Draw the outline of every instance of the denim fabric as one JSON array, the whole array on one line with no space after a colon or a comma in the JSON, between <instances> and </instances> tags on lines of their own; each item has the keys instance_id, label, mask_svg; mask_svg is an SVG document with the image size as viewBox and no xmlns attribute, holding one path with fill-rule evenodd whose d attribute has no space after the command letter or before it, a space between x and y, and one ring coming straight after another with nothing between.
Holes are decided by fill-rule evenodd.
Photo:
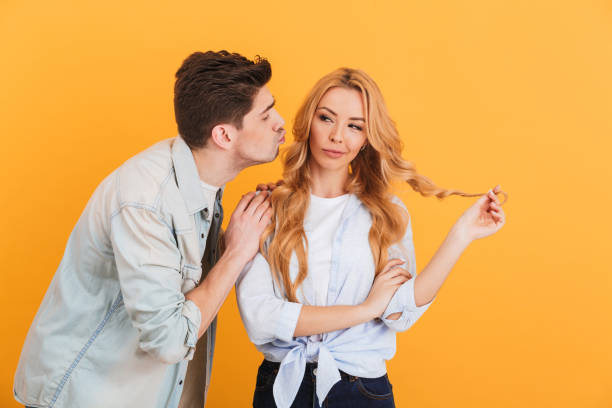
<instances>
[{"instance_id":1,"label":"denim fabric","mask_svg":"<svg viewBox=\"0 0 612 408\"><path fill-rule=\"evenodd\" d=\"M391 385L386 374L376 378L367 378L352 376L342 371L341 379L330 390L322 404L320 404L316 391L316 376L318 372L316 363L308 363L298 392L290 408L313 408L317 407L330 408L390 408L395 407L392 389ZM276 408L273 393L273 385L278 372L279 364L264 360L259 367L253 401L253 408Z\"/></svg>"},{"instance_id":2,"label":"denim fabric","mask_svg":"<svg viewBox=\"0 0 612 408\"><path fill-rule=\"evenodd\" d=\"M212 250L210 259L202 259L207 241L216 243L223 215L221 205L222 188L218 192L211 223L204 215L206 201L201 187L199 174L191 151L181 137L161 141L130 159L103 180L91 197L70 236L63 257L31 326L23 347L14 382L15 397L20 403L37 407L177 407L188 362L193 357L202 315L196 305L183 295L194 288L204 276L202 261L211 266L217 260ZM210 376L216 321L207 332L206 387Z\"/></svg>"}]
</instances>

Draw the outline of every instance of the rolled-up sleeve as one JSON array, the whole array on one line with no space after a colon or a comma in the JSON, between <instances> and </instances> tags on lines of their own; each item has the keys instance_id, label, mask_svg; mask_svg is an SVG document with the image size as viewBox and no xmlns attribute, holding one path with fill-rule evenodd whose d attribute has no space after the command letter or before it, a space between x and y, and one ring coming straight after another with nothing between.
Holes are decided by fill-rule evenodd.
<instances>
[{"instance_id":1,"label":"rolled-up sleeve","mask_svg":"<svg viewBox=\"0 0 612 408\"><path fill-rule=\"evenodd\" d=\"M112 218L110 235L116 263L120 285L126 310L134 326L139 332L139 347L159 360L169 364L174 364L184 359L191 359L194 353L201 321L200 309L193 302L186 300L181 290L180 253L171 229L155 210L133 206L125 206Z\"/></svg>"},{"instance_id":2,"label":"rolled-up sleeve","mask_svg":"<svg viewBox=\"0 0 612 408\"><path fill-rule=\"evenodd\" d=\"M434 301L435 297L428 303L417 307L415 300L415 279L417 275L415 254L412 231L411 220L406 208L399 199L393 200L406 211L408 218L406 231L400 243L391 248L390 255L393 258L402 258L408 265L408 269L413 278L404 283L395 293L382 316L382 321L391 329L395 331L404 331L408 329L415 323ZM396 313L401 313L400 317L396 320L388 319L389 316Z\"/></svg>"},{"instance_id":3,"label":"rolled-up sleeve","mask_svg":"<svg viewBox=\"0 0 612 408\"><path fill-rule=\"evenodd\" d=\"M272 275L268 263L259 252L254 258L244 269L236 283L236 296L240 314L250 340L257 345L268 343L278 339L288 342L292 340L301 310L302 304L288 301L280 296L275 289Z\"/></svg>"}]
</instances>

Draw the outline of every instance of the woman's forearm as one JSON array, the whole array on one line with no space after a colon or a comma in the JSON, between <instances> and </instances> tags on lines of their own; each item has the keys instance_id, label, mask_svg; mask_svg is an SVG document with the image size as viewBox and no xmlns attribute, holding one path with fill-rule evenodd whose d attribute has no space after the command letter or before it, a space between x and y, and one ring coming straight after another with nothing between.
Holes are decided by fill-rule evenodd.
<instances>
[{"instance_id":1,"label":"woman's forearm","mask_svg":"<svg viewBox=\"0 0 612 408\"><path fill-rule=\"evenodd\" d=\"M335 331L347 328L372 320L376 317L364 304L353 306L314 306L304 305L301 310L293 337L307 336ZM415 302L418 307L430 302L436 295L456 262L470 243L452 229L427 265L415 279ZM387 317L395 321L402 313L396 313Z\"/></svg>"},{"instance_id":2,"label":"woman's forearm","mask_svg":"<svg viewBox=\"0 0 612 408\"><path fill-rule=\"evenodd\" d=\"M307 336L335 331L351 327L371 320L375 318L364 305L347 306L343 305L325 306L314 306L304 305L301 310L293 337Z\"/></svg>"},{"instance_id":3,"label":"woman's forearm","mask_svg":"<svg viewBox=\"0 0 612 408\"><path fill-rule=\"evenodd\" d=\"M461 255L470 243L452 228L446 238L427 265L417 276L414 284L415 298L415 302L418 307L426 304L433 300L453 267Z\"/></svg>"}]
</instances>

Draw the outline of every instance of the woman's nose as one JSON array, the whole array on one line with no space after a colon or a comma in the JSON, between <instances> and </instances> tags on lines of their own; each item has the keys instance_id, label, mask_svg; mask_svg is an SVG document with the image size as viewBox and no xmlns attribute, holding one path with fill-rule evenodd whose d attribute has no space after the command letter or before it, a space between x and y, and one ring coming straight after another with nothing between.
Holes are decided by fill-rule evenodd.
<instances>
[{"instance_id":1,"label":"woman's nose","mask_svg":"<svg viewBox=\"0 0 612 408\"><path fill-rule=\"evenodd\" d=\"M342 142L342 138L341 129L337 126L333 128L333 129L330 133L330 141L337 143L338 143Z\"/></svg>"}]
</instances>

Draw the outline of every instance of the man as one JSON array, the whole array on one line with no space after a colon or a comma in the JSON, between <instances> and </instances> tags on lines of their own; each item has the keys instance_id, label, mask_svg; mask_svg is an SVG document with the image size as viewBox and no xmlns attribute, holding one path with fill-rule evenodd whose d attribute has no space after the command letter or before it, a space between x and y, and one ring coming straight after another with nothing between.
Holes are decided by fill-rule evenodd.
<instances>
[{"instance_id":1,"label":"man","mask_svg":"<svg viewBox=\"0 0 612 408\"><path fill-rule=\"evenodd\" d=\"M193 54L186 59L176 74L174 103L179 136L158 143L129 160L105 179L95 191L70 236L64 256L27 335L15 377L14 390L16 399L29 407L182 407L203 406L209 382L214 343L215 317L239 274L257 251L259 238L272 216L267 193L244 195L232 215L223 240L225 251L220 255L219 229L223 218L221 203L222 187L246 167L274 160L284 139L284 121L274 108L274 99L266 86L271 76L271 67L265 59L249 60L237 54L210 52Z\"/></svg>"}]
</instances>

